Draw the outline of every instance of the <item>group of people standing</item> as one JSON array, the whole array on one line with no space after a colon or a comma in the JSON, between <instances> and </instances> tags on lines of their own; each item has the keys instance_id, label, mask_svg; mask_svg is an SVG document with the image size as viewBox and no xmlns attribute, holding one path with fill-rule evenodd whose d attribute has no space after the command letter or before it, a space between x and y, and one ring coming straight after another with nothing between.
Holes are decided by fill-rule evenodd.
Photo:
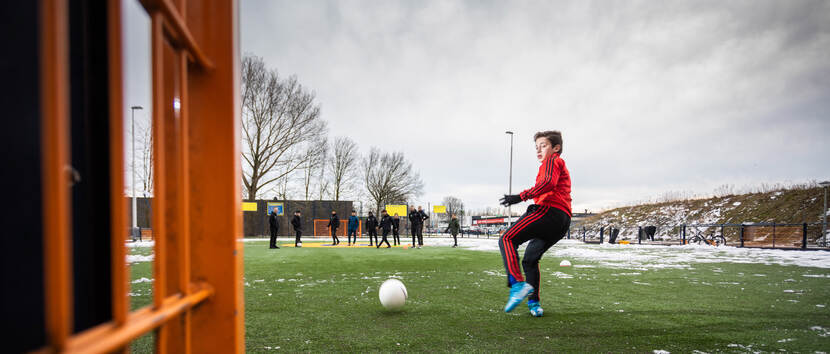
<instances>
[{"instance_id":1,"label":"group of people standing","mask_svg":"<svg viewBox=\"0 0 830 354\"><path fill-rule=\"evenodd\" d=\"M270 249L278 249L281 248L277 246L276 242L279 229L279 224L277 216L276 210L272 210L269 215L270 239ZM295 247L302 247L301 239L302 231L301 213L298 209L294 214L294 215L291 221L292 226L295 231Z\"/></svg>"},{"instance_id":2,"label":"group of people standing","mask_svg":"<svg viewBox=\"0 0 830 354\"><path fill-rule=\"evenodd\" d=\"M369 245L378 248L384 243L389 247L391 247L387 237L391 233L393 237L393 245L400 245L400 217L397 212L391 217L384 208L381 212L381 220L377 219L371 210L364 222L364 226L368 233ZM412 240L411 247L420 249L423 245L423 231L424 223L429 217L420 205L418 208L412 207L408 215ZM354 210L348 220L348 245L357 244L357 232L360 222ZM279 226L276 210L272 210L269 216L269 223L271 236L270 243L270 248L275 249L279 248L276 243ZM332 211L327 227L332 238L332 245L338 245L340 241L336 233L341 223L336 211ZM302 232L301 212L296 210L291 222L296 235L295 247L301 247L302 243L300 239ZM447 231L451 231L455 241L453 248L457 246L456 236L460 228L454 214ZM381 239L378 241L378 229L381 229Z\"/></svg>"}]
</instances>

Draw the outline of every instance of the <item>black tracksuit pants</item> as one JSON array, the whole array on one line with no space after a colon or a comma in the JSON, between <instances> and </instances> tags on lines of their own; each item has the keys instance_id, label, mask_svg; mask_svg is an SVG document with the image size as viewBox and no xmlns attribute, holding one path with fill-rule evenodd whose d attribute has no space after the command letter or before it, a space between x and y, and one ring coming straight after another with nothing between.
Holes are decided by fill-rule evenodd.
<instances>
[{"instance_id":1,"label":"black tracksuit pants","mask_svg":"<svg viewBox=\"0 0 830 354\"><path fill-rule=\"evenodd\" d=\"M396 245L400 245L400 240L399 229L393 229L392 234L393 232L393 244Z\"/></svg>"},{"instance_id":2,"label":"black tracksuit pants","mask_svg":"<svg viewBox=\"0 0 830 354\"><path fill-rule=\"evenodd\" d=\"M422 246L423 244L423 235L422 233L423 225L412 225L411 229L412 239L412 245L415 246ZM416 244L416 236L418 241Z\"/></svg>"},{"instance_id":3,"label":"black tracksuit pants","mask_svg":"<svg viewBox=\"0 0 830 354\"><path fill-rule=\"evenodd\" d=\"M271 226L270 229L270 236L271 234L270 241L270 248L275 248L277 247L276 242L277 240L278 228Z\"/></svg>"},{"instance_id":4,"label":"black tracksuit pants","mask_svg":"<svg viewBox=\"0 0 830 354\"><path fill-rule=\"evenodd\" d=\"M300 230L295 230L295 247L299 244L301 243L301 235L302 231Z\"/></svg>"},{"instance_id":5,"label":"black tracksuit pants","mask_svg":"<svg viewBox=\"0 0 830 354\"><path fill-rule=\"evenodd\" d=\"M510 276L517 282L526 281L536 289L528 299L539 301L540 283L539 261L545 252L565 236L570 225L570 217L563 211L554 207L535 205L528 206L527 212L501 236L499 243L500 249L508 276L508 287L510 283ZM521 262L522 268L519 267L518 246L530 240ZM525 278L520 271L524 269Z\"/></svg>"},{"instance_id":6,"label":"black tracksuit pants","mask_svg":"<svg viewBox=\"0 0 830 354\"><path fill-rule=\"evenodd\" d=\"M339 242L339 240L336 234L337 230L337 228L333 227L331 228L330 228L332 240L333 244L338 244Z\"/></svg>"},{"instance_id":7,"label":"black tracksuit pants","mask_svg":"<svg viewBox=\"0 0 830 354\"><path fill-rule=\"evenodd\" d=\"M378 243L377 231L376 228L370 228L368 231L368 235L370 243L370 247L371 246ZM374 242L373 244L373 240L374 238Z\"/></svg>"},{"instance_id":8,"label":"black tracksuit pants","mask_svg":"<svg viewBox=\"0 0 830 354\"><path fill-rule=\"evenodd\" d=\"M385 242L387 246L391 247L388 241L387 237L390 232L390 230L382 230L382 237L381 241L377 243L377 247L378 249L381 245L381 244Z\"/></svg>"},{"instance_id":9,"label":"black tracksuit pants","mask_svg":"<svg viewBox=\"0 0 830 354\"><path fill-rule=\"evenodd\" d=\"M455 233L451 233L452 236L454 240L454 246L457 246L457 234Z\"/></svg>"}]
</instances>

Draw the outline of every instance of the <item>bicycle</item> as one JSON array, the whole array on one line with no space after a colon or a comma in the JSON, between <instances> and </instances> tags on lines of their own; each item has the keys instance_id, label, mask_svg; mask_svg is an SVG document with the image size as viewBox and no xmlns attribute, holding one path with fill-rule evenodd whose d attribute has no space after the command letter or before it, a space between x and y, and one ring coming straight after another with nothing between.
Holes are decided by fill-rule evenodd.
<instances>
[{"instance_id":1,"label":"bicycle","mask_svg":"<svg viewBox=\"0 0 830 354\"><path fill-rule=\"evenodd\" d=\"M726 240L724 236L717 234L706 236L700 231L698 231L692 235L692 237L687 240L687 244L695 243L700 244L705 243L709 245L715 246L726 245Z\"/></svg>"}]
</instances>

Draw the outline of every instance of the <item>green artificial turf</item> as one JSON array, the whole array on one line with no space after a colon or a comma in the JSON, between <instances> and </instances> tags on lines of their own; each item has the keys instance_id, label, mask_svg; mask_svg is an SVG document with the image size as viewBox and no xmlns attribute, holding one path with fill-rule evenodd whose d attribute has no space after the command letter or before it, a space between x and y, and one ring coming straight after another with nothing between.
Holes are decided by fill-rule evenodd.
<instances>
[{"instance_id":1,"label":"green artificial turf","mask_svg":"<svg viewBox=\"0 0 830 354\"><path fill-rule=\"evenodd\" d=\"M722 263L694 264L692 270L678 269L637 270L609 268L573 259L574 265L589 267L559 267L560 258L547 257L541 262L543 318L532 318L523 304L508 315L502 311L508 292L499 253L440 247L418 249L364 249L286 248L271 250L266 241L245 243L245 315L247 352L279 351L346 352L406 351L511 352L519 351L550 352L693 352L799 351L803 352L828 351L830 342L830 275L827 269L790 266ZM387 311L381 307L377 295L379 283L392 276L399 277L408 288L409 298L402 311ZM134 309L152 302L151 283L133 283L132 305ZM150 261L132 265L132 279L151 278ZM134 352L152 351L151 334L133 343ZM147 254L149 249L133 248L131 254ZM804 277L809 273L825 277Z\"/></svg>"}]
</instances>

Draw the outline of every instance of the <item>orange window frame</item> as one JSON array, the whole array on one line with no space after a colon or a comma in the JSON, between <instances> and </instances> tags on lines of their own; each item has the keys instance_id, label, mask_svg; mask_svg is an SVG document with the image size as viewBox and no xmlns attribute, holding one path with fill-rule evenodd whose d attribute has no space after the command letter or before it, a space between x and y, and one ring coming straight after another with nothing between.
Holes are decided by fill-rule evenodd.
<instances>
[{"instance_id":1,"label":"orange window frame","mask_svg":"<svg viewBox=\"0 0 830 354\"><path fill-rule=\"evenodd\" d=\"M220 352L239 353L244 351L243 263L239 149L238 46L237 2L233 0L202 1L194 0L141 0L151 19L154 165L155 195L153 213L155 247L153 304L129 313L129 279L125 245L126 203L121 191L124 184L121 7L120 0L107 0L110 121L110 163L112 302L112 320L79 333L72 330L71 198L66 171L70 160L68 46L68 9L66 0L41 0L41 85L43 165L42 184L51 209L44 220L45 304L47 345L42 352L91 353L126 352L131 341L150 331L156 331L156 351L162 353ZM191 116L199 117L198 124L190 120Z\"/></svg>"}]
</instances>

